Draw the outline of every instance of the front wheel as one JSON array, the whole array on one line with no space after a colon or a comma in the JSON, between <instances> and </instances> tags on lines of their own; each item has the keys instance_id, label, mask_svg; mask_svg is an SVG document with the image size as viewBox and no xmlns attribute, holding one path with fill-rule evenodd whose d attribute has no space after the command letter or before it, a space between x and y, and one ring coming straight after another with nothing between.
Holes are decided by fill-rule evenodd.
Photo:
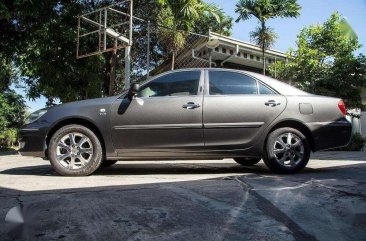
<instances>
[{"instance_id":1,"label":"front wheel","mask_svg":"<svg viewBox=\"0 0 366 241\"><path fill-rule=\"evenodd\" d=\"M89 129L84 126L74 124L65 126L56 131L56 132L51 138L49 145L49 155L51 164L57 173L64 176L84 176L89 175L96 171L101 164L102 163L103 151L101 143L96 135Z\"/></svg>"},{"instance_id":2,"label":"front wheel","mask_svg":"<svg viewBox=\"0 0 366 241\"><path fill-rule=\"evenodd\" d=\"M307 164L309 160L311 151L309 143L305 136L299 131L295 129L286 127L287 128L280 128L275 130L269 134L264 151L263 159L268 168L276 173L287 174L295 173L301 171Z\"/></svg>"}]
</instances>

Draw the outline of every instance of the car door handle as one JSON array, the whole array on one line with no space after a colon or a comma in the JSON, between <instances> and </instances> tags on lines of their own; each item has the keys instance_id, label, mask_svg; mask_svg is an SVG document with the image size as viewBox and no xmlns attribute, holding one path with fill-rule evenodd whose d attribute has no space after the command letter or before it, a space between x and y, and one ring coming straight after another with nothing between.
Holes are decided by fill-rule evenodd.
<instances>
[{"instance_id":1,"label":"car door handle","mask_svg":"<svg viewBox=\"0 0 366 241\"><path fill-rule=\"evenodd\" d=\"M198 104L193 103L195 102L189 102L181 107L184 107L182 108L189 109L193 109L198 108L201 106Z\"/></svg>"},{"instance_id":2,"label":"car door handle","mask_svg":"<svg viewBox=\"0 0 366 241\"><path fill-rule=\"evenodd\" d=\"M268 106L274 107L279 105L282 103L276 103L275 100L267 100L269 101L265 102L265 105Z\"/></svg>"}]
</instances>

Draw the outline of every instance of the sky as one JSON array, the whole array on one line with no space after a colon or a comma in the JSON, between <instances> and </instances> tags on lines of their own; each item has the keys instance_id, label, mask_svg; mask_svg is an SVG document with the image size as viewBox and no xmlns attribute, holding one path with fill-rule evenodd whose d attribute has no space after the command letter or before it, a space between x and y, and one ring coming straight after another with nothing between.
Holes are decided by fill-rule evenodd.
<instances>
[{"instance_id":1,"label":"sky","mask_svg":"<svg viewBox=\"0 0 366 241\"><path fill-rule=\"evenodd\" d=\"M358 36L360 42L363 46L355 53L361 53L366 54L366 0L299 0L298 3L302 6L301 15L297 18L276 19L268 21L268 25L275 30L279 37L272 49L274 49L286 52L291 47L295 47L296 36L304 26L308 26L312 24L323 23L333 12L337 11L345 17L351 25ZM257 19L251 19L244 22L234 23L231 37L249 42L249 32L253 30L258 24ZM235 5L239 0L210 0L207 2L211 2L215 3L223 9L226 14L232 16L235 20L238 16L235 12ZM26 100L30 111L33 111L45 107L46 99L42 97L34 101ZM17 92L25 96L24 90L16 89Z\"/></svg>"}]
</instances>

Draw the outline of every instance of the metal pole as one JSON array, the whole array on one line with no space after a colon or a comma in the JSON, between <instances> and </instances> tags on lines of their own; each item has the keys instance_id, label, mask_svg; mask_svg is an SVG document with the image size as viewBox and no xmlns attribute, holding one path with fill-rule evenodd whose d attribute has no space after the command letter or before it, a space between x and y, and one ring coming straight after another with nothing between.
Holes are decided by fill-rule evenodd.
<instances>
[{"instance_id":1,"label":"metal pole","mask_svg":"<svg viewBox=\"0 0 366 241\"><path fill-rule=\"evenodd\" d=\"M129 44L125 49L125 89L129 89L130 87L130 74L131 50L132 42L133 24L133 0L130 0L130 11L129 36Z\"/></svg>"},{"instance_id":2,"label":"metal pole","mask_svg":"<svg viewBox=\"0 0 366 241\"><path fill-rule=\"evenodd\" d=\"M107 46L107 32L106 34L107 26L107 8L105 8L104 11L104 50L106 50Z\"/></svg>"},{"instance_id":3,"label":"metal pole","mask_svg":"<svg viewBox=\"0 0 366 241\"><path fill-rule=\"evenodd\" d=\"M209 57L209 68L213 67L212 66L212 52L213 50L209 48L208 47Z\"/></svg>"},{"instance_id":4,"label":"metal pole","mask_svg":"<svg viewBox=\"0 0 366 241\"><path fill-rule=\"evenodd\" d=\"M277 59L275 55L274 59L275 65L275 78L277 78L277 67L276 62L277 64Z\"/></svg>"},{"instance_id":5,"label":"metal pole","mask_svg":"<svg viewBox=\"0 0 366 241\"><path fill-rule=\"evenodd\" d=\"M77 59L79 56L79 47L80 41L79 43L80 39L79 41L80 35L79 37L80 33L80 16L78 19L77 37L77 55L76 53L77 57L76 55Z\"/></svg>"},{"instance_id":6,"label":"metal pole","mask_svg":"<svg viewBox=\"0 0 366 241\"><path fill-rule=\"evenodd\" d=\"M147 30L147 42L148 40L147 45L147 79L149 79L150 67L150 20L148 21Z\"/></svg>"},{"instance_id":7,"label":"metal pole","mask_svg":"<svg viewBox=\"0 0 366 241\"><path fill-rule=\"evenodd\" d=\"M100 9L99 14L99 27L98 38L99 36L98 45L98 51L101 51L101 34L102 18L102 12Z\"/></svg>"}]
</instances>

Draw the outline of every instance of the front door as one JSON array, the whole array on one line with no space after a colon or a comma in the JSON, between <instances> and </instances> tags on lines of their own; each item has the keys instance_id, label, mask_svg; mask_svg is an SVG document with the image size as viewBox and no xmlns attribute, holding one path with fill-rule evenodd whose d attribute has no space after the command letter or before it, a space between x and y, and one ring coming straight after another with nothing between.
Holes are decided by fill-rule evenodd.
<instances>
[{"instance_id":1,"label":"front door","mask_svg":"<svg viewBox=\"0 0 366 241\"><path fill-rule=\"evenodd\" d=\"M202 148L204 144L203 137L202 111L203 93L203 71L199 70L190 70L170 73L157 77L151 81L141 86L140 90L137 96L130 101L128 98L117 100L112 109L113 114L111 121L113 142L117 150L119 155L128 157L136 155L141 156L143 151L148 155L159 156L158 152L163 156L173 152L176 153L183 152L197 148Z\"/></svg>"},{"instance_id":2,"label":"front door","mask_svg":"<svg viewBox=\"0 0 366 241\"><path fill-rule=\"evenodd\" d=\"M205 146L210 149L245 149L251 147L256 139L261 135L263 131L284 109L286 105L286 98L278 94L267 86L248 75L237 72L218 70L209 70L208 80L204 98L204 111L203 115L204 127Z\"/></svg>"}]
</instances>

